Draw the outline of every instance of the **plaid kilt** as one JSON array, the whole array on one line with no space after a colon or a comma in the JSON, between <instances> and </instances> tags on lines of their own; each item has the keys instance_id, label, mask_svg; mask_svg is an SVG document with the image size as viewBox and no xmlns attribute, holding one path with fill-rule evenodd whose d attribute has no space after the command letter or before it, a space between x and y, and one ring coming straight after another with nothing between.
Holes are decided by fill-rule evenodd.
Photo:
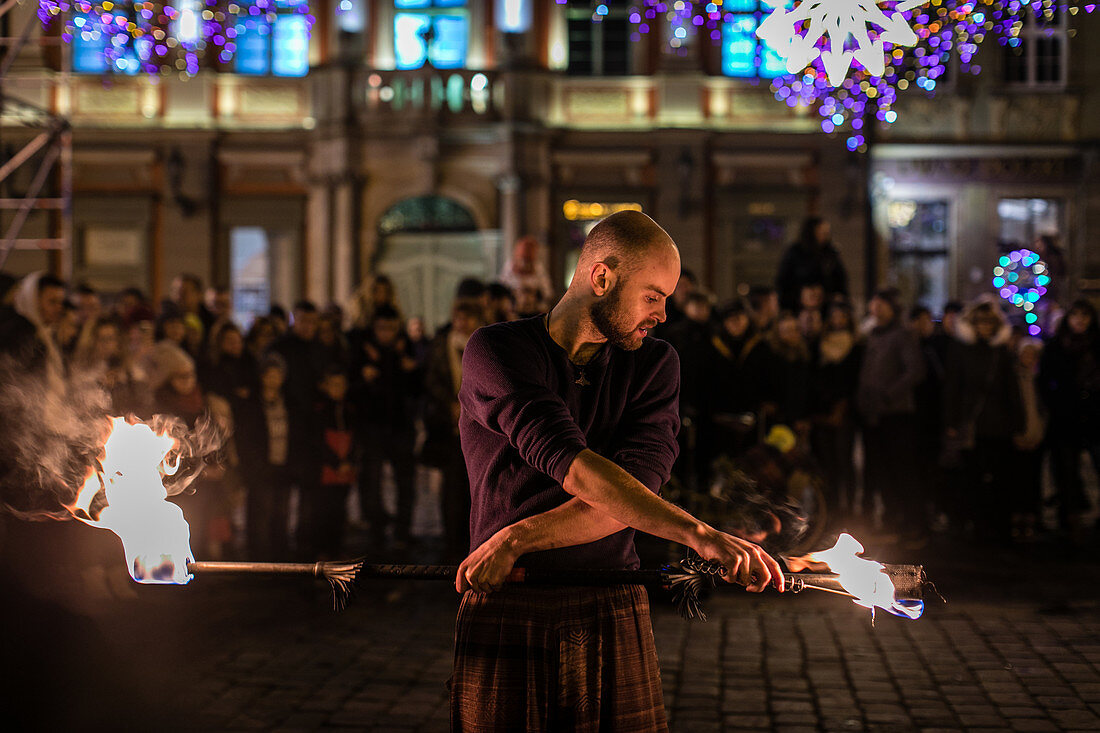
<instances>
[{"instance_id":1,"label":"plaid kilt","mask_svg":"<svg viewBox=\"0 0 1100 733\"><path fill-rule=\"evenodd\" d=\"M507 587L491 595L466 591L457 616L454 669L450 682L451 728L462 733L497 731L601 731L647 732L667 730L659 667L654 644L647 593L642 586L624 585L612 587Z\"/></svg>"}]
</instances>

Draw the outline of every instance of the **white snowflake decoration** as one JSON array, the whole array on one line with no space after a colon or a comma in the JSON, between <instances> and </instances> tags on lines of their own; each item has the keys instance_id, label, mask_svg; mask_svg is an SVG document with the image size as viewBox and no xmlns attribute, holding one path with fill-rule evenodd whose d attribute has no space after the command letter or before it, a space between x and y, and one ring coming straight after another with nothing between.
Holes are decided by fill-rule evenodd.
<instances>
[{"instance_id":1,"label":"white snowflake decoration","mask_svg":"<svg viewBox=\"0 0 1100 733\"><path fill-rule=\"evenodd\" d=\"M929 0L900 0L888 15L875 0L804 0L789 13L782 6L786 0L763 0L775 10L758 26L757 35L771 45L785 61L788 73L798 73L820 56L830 85L836 87L842 84L854 59L873 76L881 76L885 71L885 57L884 42L899 46L915 46L919 40L902 13L925 4ZM803 36L798 33L795 26L808 20L808 29ZM881 29L872 41L868 26L876 26ZM828 49L818 47L818 41L828 35ZM845 48L848 37L854 38L855 49Z\"/></svg>"}]
</instances>

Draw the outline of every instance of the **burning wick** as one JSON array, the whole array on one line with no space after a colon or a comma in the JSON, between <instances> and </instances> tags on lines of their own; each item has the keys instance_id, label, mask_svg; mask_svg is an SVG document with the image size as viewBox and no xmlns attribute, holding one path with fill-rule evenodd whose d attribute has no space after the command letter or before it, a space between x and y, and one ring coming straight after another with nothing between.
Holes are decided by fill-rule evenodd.
<instances>
[{"instance_id":1,"label":"burning wick","mask_svg":"<svg viewBox=\"0 0 1100 733\"><path fill-rule=\"evenodd\" d=\"M851 595L854 603L872 610L872 619L876 608L881 608L892 614L903 618L916 619L922 615L924 607L923 600L900 600L896 598L896 589L883 564L858 556L864 552L862 544L848 533L840 535L835 545L830 549L811 553L809 557L813 560L826 563L835 574L840 586Z\"/></svg>"},{"instance_id":2,"label":"burning wick","mask_svg":"<svg viewBox=\"0 0 1100 733\"><path fill-rule=\"evenodd\" d=\"M176 473L179 467L178 455L174 462L168 457L178 446L176 439L166 433L156 433L149 425L140 422L132 424L120 417L111 417L112 426L99 458L100 470L92 468L73 505L68 508L75 518L93 527L111 530L122 540L128 570L132 578L139 583L185 584L193 578L187 567L192 558L188 525L179 506L168 501L163 479ZM102 495L103 502L95 501Z\"/></svg>"}]
</instances>

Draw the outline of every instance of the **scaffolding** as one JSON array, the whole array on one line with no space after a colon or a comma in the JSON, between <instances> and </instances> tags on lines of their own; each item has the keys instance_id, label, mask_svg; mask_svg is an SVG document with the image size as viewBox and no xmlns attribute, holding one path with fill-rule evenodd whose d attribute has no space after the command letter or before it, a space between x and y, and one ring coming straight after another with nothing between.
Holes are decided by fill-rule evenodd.
<instances>
[{"instance_id":1,"label":"scaffolding","mask_svg":"<svg viewBox=\"0 0 1100 733\"><path fill-rule=\"evenodd\" d=\"M38 16L36 0L0 0L0 156L0 246L0 270L4 267L12 250L21 249L52 251L51 270L68 280L72 273L72 181L73 173L72 130L62 108L68 104L67 91L71 68L71 50L59 32L45 32ZM36 47L38 51L36 68L29 74L16 74L20 56ZM41 60L51 48L55 67L51 72ZM29 92L36 93L39 104L28 101L24 95ZM27 226L35 215L45 218L34 226ZM31 12L19 12L33 3L35 7ZM16 36L10 29L21 23ZM47 107L41 100L50 100Z\"/></svg>"}]
</instances>

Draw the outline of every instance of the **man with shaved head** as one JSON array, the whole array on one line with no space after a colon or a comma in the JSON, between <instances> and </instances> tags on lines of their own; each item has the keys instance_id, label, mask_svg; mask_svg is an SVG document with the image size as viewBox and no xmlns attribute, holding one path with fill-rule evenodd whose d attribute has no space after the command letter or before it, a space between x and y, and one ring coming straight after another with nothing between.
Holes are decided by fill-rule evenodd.
<instances>
[{"instance_id":1,"label":"man with shaved head","mask_svg":"<svg viewBox=\"0 0 1100 733\"><path fill-rule=\"evenodd\" d=\"M653 731L667 728L646 593L640 586L534 588L504 584L513 567L567 569L637 569L639 562L634 546L635 528L682 543L728 568L727 579L759 592L772 582L781 591L783 582L780 567L756 545L714 529L658 496L677 456L679 365L674 349L648 334L665 317L665 305L680 276L679 252L669 235L644 213L628 211L612 215L595 226L587 237L570 288L548 314L478 329L463 354L460 434L471 485L471 553L459 568L455 587L464 594L457 621L455 661L451 684L451 729L464 731L569 730Z\"/></svg>"}]
</instances>

